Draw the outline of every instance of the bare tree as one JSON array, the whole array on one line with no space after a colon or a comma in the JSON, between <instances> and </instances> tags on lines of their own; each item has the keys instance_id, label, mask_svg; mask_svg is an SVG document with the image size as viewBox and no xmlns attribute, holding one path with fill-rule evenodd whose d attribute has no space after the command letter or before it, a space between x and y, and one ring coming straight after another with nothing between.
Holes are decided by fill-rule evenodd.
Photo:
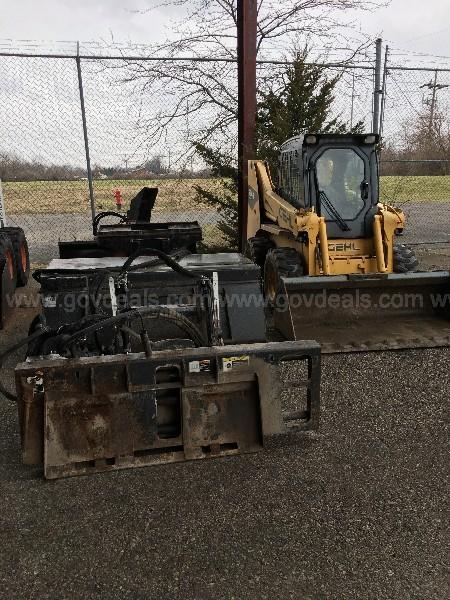
<instances>
[{"instance_id":1,"label":"bare tree","mask_svg":"<svg viewBox=\"0 0 450 600\"><path fill-rule=\"evenodd\" d=\"M200 126L184 128L187 136L201 142L207 141L210 147L216 143L230 151L236 140L237 97L236 54L237 0L167 0L160 3L153 2L148 10L164 7L177 8L181 18L172 24L166 41L152 47L156 61L126 61L127 73L125 83L133 82L137 97L170 93L176 101L169 106L162 106L150 117L142 107L137 125L141 140L151 140L152 146L164 138L169 127L179 120L189 121L193 114ZM275 58L282 61L287 51L304 47L308 40L320 45L322 60L330 60L333 52L339 52L340 62L352 61L358 55L359 60L367 60L365 50L370 42L355 38L351 23L343 22L343 13L352 9L371 10L383 4L381 0L258 0L258 33L257 46L260 63L258 67L259 90L264 91L264 86L276 75L277 65L263 61ZM192 59L180 62L181 56Z\"/></svg>"}]
</instances>

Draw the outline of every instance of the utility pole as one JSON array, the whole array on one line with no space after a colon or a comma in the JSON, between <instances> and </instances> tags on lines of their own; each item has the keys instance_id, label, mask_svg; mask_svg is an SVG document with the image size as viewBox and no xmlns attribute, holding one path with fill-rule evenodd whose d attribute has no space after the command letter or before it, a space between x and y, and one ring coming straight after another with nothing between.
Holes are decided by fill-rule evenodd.
<instances>
[{"instance_id":1,"label":"utility pole","mask_svg":"<svg viewBox=\"0 0 450 600\"><path fill-rule=\"evenodd\" d=\"M437 80L438 75L438 71L436 69L434 77L434 82L432 86L432 94L430 110L429 129L429 134L431 135L433 127L435 110L436 102Z\"/></svg>"},{"instance_id":2,"label":"utility pole","mask_svg":"<svg viewBox=\"0 0 450 600\"><path fill-rule=\"evenodd\" d=\"M256 69L257 25L257 0L237 0L237 47L238 69L238 155L239 167L238 190L238 215L239 241L240 251L244 250L247 232L248 190L248 162L254 155L256 112Z\"/></svg>"},{"instance_id":3,"label":"utility pole","mask_svg":"<svg viewBox=\"0 0 450 600\"><path fill-rule=\"evenodd\" d=\"M431 137L433 129L435 112L436 112L437 96L437 91L441 90L450 86L445 84L437 84L438 72L436 68L434 75L434 80L419 87L424 88L429 88L432 92L431 100L429 101L430 111L428 129L429 136Z\"/></svg>"}]
</instances>

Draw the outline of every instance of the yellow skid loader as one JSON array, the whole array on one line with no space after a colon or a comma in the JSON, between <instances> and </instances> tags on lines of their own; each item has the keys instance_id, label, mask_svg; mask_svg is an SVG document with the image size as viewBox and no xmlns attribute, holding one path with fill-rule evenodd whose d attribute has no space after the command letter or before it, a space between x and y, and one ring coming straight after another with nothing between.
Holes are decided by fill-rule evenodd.
<instances>
[{"instance_id":1,"label":"yellow skid loader","mask_svg":"<svg viewBox=\"0 0 450 600\"><path fill-rule=\"evenodd\" d=\"M450 345L450 273L446 271L418 273L418 261L412 249L394 242L405 226L405 216L401 210L379 201L379 182L377 148L378 136L371 134L309 134L295 137L282 145L279 161L278 184L275 188L267 163L253 159L249 165L249 193L246 254L263 269L265 298L273 313L275 326L287 339L304 339L311 336L321 342L324 352L391 349Z\"/></svg>"}]
</instances>

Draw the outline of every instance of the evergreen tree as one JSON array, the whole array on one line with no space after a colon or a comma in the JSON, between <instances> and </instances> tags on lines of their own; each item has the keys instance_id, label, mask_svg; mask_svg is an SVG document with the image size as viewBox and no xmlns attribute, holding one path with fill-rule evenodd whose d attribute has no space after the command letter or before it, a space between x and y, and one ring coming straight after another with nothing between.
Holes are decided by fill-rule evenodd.
<instances>
[{"instance_id":1,"label":"evergreen tree","mask_svg":"<svg viewBox=\"0 0 450 600\"><path fill-rule=\"evenodd\" d=\"M272 166L276 165L279 148L283 142L296 135L308 132L316 133L323 132L343 133L349 130L348 126L337 117L332 117L332 105L335 99L334 92L336 85L340 79L340 75L329 78L325 67L320 65L307 63L307 50L295 54L294 59L274 82L268 91L260 93L261 98L258 104L256 134L257 157L268 161ZM355 132L362 130L362 123L357 123L351 130Z\"/></svg>"},{"instance_id":2,"label":"evergreen tree","mask_svg":"<svg viewBox=\"0 0 450 600\"><path fill-rule=\"evenodd\" d=\"M337 117L332 117L332 107L335 87L339 79L339 75L329 78L325 67L314 64L307 64L307 50L295 54L294 59L271 83L270 88L266 91L259 90L259 101L257 105L256 134L256 158L268 161L275 177L278 152L282 143L295 135L308 132L316 133L323 132L343 133L349 130L348 126ZM238 236L237 187L238 173L235 160L211 149L203 144L195 144L196 150L210 168L213 175L222 179L221 189L213 193L200 185L196 186L198 200L216 208L221 216L218 226L230 247L237 248ZM351 131L358 132L362 130L362 123L358 123Z\"/></svg>"}]
</instances>

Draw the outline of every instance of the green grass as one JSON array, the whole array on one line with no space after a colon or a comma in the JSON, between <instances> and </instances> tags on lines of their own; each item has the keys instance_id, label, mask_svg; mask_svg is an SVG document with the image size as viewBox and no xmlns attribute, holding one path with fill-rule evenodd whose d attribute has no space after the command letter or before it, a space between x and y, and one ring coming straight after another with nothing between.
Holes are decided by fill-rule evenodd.
<instances>
[{"instance_id":1,"label":"green grass","mask_svg":"<svg viewBox=\"0 0 450 600\"><path fill-rule=\"evenodd\" d=\"M72 213L83 213L89 211L89 193L87 181L38 181L34 182L2 182L7 214ZM160 210L181 211L199 211L199 204L196 199L195 185L207 186L210 190L218 187L220 181L216 180L188 179L173 180L97 180L93 183L97 210L116 210L114 192L119 189L124 200L124 209L128 208L130 200L145 186L159 188L159 192L156 209Z\"/></svg>"},{"instance_id":2,"label":"green grass","mask_svg":"<svg viewBox=\"0 0 450 600\"><path fill-rule=\"evenodd\" d=\"M87 181L39 181L35 182L3 182L3 188L7 214L69 213L84 213L89 211L89 195ZM96 180L94 185L97 210L112 210L116 208L114 194L116 188L120 190L124 199L124 210L128 207L130 199L144 186L160 188L155 211L190 212L213 209L197 202L194 186L199 184L212 191L220 186L220 180L216 179L203 180L195 179L166 180ZM400 205L406 202L450 202L450 176L382 176L380 184L380 196L382 201Z\"/></svg>"},{"instance_id":3,"label":"green grass","mask_svg":"<svg viewBox=\"0 0 450 600\"><path fill-rule=\"evenodd\" d=\"M400 204L412 202L450 202L450 175L444 176L411 176L382 176L380 182L380 199L385 202L395 204Z\"/></svg>"}]
</instances>

